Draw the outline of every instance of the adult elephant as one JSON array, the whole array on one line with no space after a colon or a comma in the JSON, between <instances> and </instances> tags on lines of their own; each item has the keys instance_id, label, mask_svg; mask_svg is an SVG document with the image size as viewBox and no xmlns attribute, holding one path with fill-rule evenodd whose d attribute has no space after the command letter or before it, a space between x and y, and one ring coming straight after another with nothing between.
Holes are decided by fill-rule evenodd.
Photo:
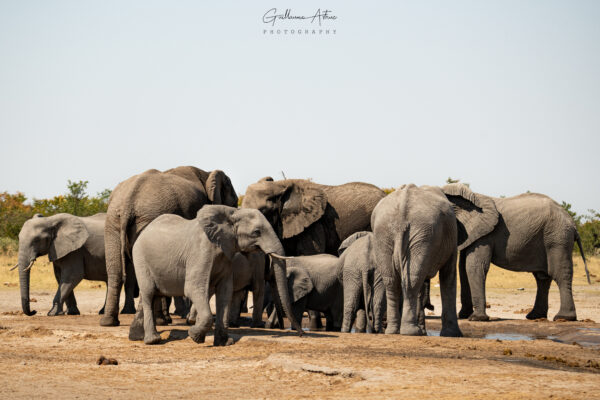
<instances>
[{"instance_id":1,"label":"adult elephant","mask_svg":"<svg viewBox=\"0 0 600 400\"><path fill-rule=\"evenodd\" d=\"M33 315L37 312L30 310L30 271L36 258L47 254L52 263L58 287L49 316L64 315L63 306L66 302L68 315L80 315L73 290L82 279L107 282L104 246L104 231L106 214L102 213L86 217L80 217L65 213L61 213L44 218L41 214L37 214L32 218L25 222L19 234L18 268L19 268L22 307L24 315Z\"/></svg>"},{"instance_id":2,"label":"adult elephant","mask_svg":"<svg viewBox=\"0 0 600 400\"><path fill-rule=\"evenodd\" d=\"M530 272L534 275L537 285L537 292L533 309L526 315L527 319L547 318L549 289L552 279L557 283L560 294L560 309L554 319L577 320L572 291L573 266L572 257L574 242L577 240L589 282L589 272L575 224L570 216L561 206L545 195L533 193L526 193L508 198L488 198L495 204L500 216L498 223L493 231L468 245L461 252L459 263L462 307L458 317L481 321L489 320L486 310L485 281L491 262L500 267L513 271ZM444 190L450 194L459 191L459 187L450 185Z\"/></svg>"},{"instance_id":3,"label":"adult elephant","mask_svg":"<svg viewBox=\"0 0 600 400\"><path fill-rule=\"evenodd\" d=\"M385 192L371 184L355 182L334 186L318 184L308 180L290 179L275 181L269 176L247 187L241 207L258 209L265 215L280 239L287 254L292 256L311 255L324 253L336 255L341 242L354 233L360 231L371 231L371 213L379 201L385 197ZM320 328L320 320L312 312L310 329Z\"/></svg>"},{"instance_id":4,"label":"adult elephant","mask_svg":"<svg viewBox=\"0 0 600 400\"><path fill-rule=\"evenodd\" d=\"M385 194L382 190L371 184L356 182L333 186L318 184L308 180L290 179L274 181L270 178L265 178L248 187L243 199L242 208L258 208L267 218L282 241L286 254L294 256L325 253L336 255L341 242L355 232L371 230L370 220L372 211Z\"/></svg>"},{"instance_id":5,"label":"adult elephant","mask_svg":"<svg viewBox=\"0 0 600 400\"><path fill-rule=\"evenodd\" d=\"M404 185L381 201L373 211L372 220L376 260L386 287L387 305L387 323L386 334L395 333L410 335L426 335L423 305L423 283L439 272L442 303L442 336L462 336L457 322L456 305L456 268L457 248L464 248L492 231L498 222L498 213L492 200L472 192L464 185L449 186L444 188L426 186ZM400 306L402 311L400 324Z\"/></svg>"},{"instance_id":6,"label":"adult elephant","mask_svg":"<svg viewBox=\"0 0 600 400\"><path fill-rule=\"evenodd\" d=\"M131 251L137 238L145 227L153 220L163 214L175 214L188 219L194 218L198 210L206 204L222 204L236 207L238 199L230 180L222 170L207 172L192 166L182 166L162 172L153 169L134 176L118 184L111 194L108 206L105 233L106 264L108 277L107 290L106 311L99 324L103 326L119 326L118 313L119 298L124 276L127 299L132 298L136 283L134 271L131 260ZM135 308L132 300L125 304L122 313L135 313Z\"/></svg>"}]
</instances>

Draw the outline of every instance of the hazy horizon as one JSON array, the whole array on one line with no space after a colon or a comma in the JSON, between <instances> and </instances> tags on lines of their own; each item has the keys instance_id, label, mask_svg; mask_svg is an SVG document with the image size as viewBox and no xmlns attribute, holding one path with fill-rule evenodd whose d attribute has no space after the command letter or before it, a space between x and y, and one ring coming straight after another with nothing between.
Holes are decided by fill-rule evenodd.
<instances>
[{"instance_id":1,"label":"hazy horizon","mask_svg":"<svg viewBox=\"0 0 600 400\"><path fill-rule=\"evenodd\" d=\"M241 195L250 184L265 176L312 179L325 185L361 181L392 188L405 183L440 185L449 177L470 183L472 190L493 196L510 196L529 191L547 194L557 201L568 201L580 215L600 207L600 185L597 177L600 128L600 3L595 1L445 1L411 2L308 1L280 4L259 0L251 4L147 1L142 2L10 1L0 2L0 171L0 192L24 192L28 198L46 198L65 192L67 180L88 180L91 195L148 169L193 165L205 170L224 169ZM322 23L336 29L335 35L264 35L263 13L277 6L307 16L319 8L330 10L339 19ZM309 21L280 21L278 26L307 28Z\"/></svg>"}]
</instances>

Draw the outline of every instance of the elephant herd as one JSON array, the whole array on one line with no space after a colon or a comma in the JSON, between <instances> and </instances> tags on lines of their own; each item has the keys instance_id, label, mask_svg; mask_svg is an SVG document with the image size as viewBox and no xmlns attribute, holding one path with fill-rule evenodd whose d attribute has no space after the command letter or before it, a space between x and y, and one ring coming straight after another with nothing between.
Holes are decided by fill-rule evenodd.
<instances>
[{"instance_id":1,"label":"elephant herd","mask_svg":"<svg viewBox=\"0 0 600 400\"><path fill-rule=\"evenodd\" d=\"M529 193L509 198L495 198L476 193L463 184L449 184L443 187L404 185L388 195L374 185L356 182L335 186L317 184L309 180L264 178L249 186L238 209L238 197L228 176L221 170L209 172L189 166L163 171L149 170L119 183L110 196L107 213L84 218L66 214L45 217L38 214L25 223L19 235L18 265L23 313L31 316L29 289L30 270L38 256L47 255L53 264L58 287L49 315L68 314L79 314L73 289L83 279L107 282L107 293L100 326L119 326L118 311L119 297L124 284L126 297L121 313L135 313L128 338L151 344L161 341L155 325L170 322L166 297L186 298L189 304L189 337L201 344L214 321L209 301L214 294L216 303L214 345L232 344L227 332L229 326L235 326L248 291L253 293L252 327L265 327L262 316L265 305L270 313L266 327L282 326L285 315L300 335L303 312L309 312L311 328L319 327L322 312L326 319L326 329L350 332L354 324L358 331L426 335L424 307L429 307L429 280L439 273L442 308L442 336L462 336L457 318L481 321L490 319L486 313L485 282L490 263L514 271L532 272L537 282L537 295L528 319L547 318L549 285L554 279L560 291L560 309L555 319L577 320L572 291L574 241L582 246L573 220L561 206L545 195ZM457 259L461 285L461 310L456 312ZM139 295L137 311L133 300Z\"/></svg>"}]
</instances>

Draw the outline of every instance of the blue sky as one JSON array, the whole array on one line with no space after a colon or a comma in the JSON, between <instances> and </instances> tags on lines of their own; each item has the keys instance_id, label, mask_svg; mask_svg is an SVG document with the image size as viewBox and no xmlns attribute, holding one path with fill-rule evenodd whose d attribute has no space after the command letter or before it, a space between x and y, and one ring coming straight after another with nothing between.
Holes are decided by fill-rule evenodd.
<instances>
[{"instance_id":1,"label":"blue sky","mask_svg":"<svg viewBox=\"0 0 600 400\"><path fill-rule=\"evenodd\" d=\"M480 193L509 196L530 190L572 203L577 212L600 208L598 169L600 136L600 1L499 1L255 1L250 2L150 1L0 1L0 191L23 191L30 197L48 197L65 191L67 179L89 181L90 193L113 187L122 180L150 168L165 169L180 165L194 165L207 170L224 169L240 193L262 176L306 178L325 184L364 181L387 187L409 183L442 185L447 177L460 178ZM339 18L326 23L337 35L263 35L262 15L273 6L305 16L325 7ZM280 28L311 27L309 22L279 21Z\"/></svg>"}]
</instances>

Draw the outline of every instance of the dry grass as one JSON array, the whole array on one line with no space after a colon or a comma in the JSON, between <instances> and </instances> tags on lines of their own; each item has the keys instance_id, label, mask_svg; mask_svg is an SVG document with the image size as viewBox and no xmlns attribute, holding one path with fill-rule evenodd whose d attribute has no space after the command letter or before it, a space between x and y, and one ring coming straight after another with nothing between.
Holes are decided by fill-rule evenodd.
<instances>
[{"instance_id":1,"label":"dry grass","mask_svg":"<svg viewBox=\"0 0 600 400\"><path fill-rule=\"evenodd\" d=\"M49 262L47 257L39 257L32 269L31 275L30 288L32 291L39 290L57 290L57 283L54 275L52 263ZM4 290L9 289L13 290L19 287L19 279L17 270L9 271L17 262L17 255L8 256L6 255L0 255L0 290ZM92 281L83 280L77 287L79 289L105 289L105 283Z\"/></svg>"},{"instance_id":2,"label":"dry grass","mask_svg":"<svg viewBox=\"0 0 600 400\"><path fill-rule=\"evenodd\" d=\"M513 272L492 265L486 281L486 287L491 288L536 288L535 279L531 273ZM31 278L31 290L42 290L55 289L57 286L52 267L52 264L48 261L47 257L40 257L36 262L32 269ZM18 287L18 270L8 271L17 261L16 255L10 256L0 255L0 290ZM575 255L574 260L574 285L587 285L586 277L581 257ZM600 283L600 257L593 257L588 259L588 267L590 271L592 283L596 284ZM87 289L105 289L105 284L101 282L95 282L84 280L78 286L78 288ZM438 283L437 276L433 283Z\"/></svg>"}]
</instances>

